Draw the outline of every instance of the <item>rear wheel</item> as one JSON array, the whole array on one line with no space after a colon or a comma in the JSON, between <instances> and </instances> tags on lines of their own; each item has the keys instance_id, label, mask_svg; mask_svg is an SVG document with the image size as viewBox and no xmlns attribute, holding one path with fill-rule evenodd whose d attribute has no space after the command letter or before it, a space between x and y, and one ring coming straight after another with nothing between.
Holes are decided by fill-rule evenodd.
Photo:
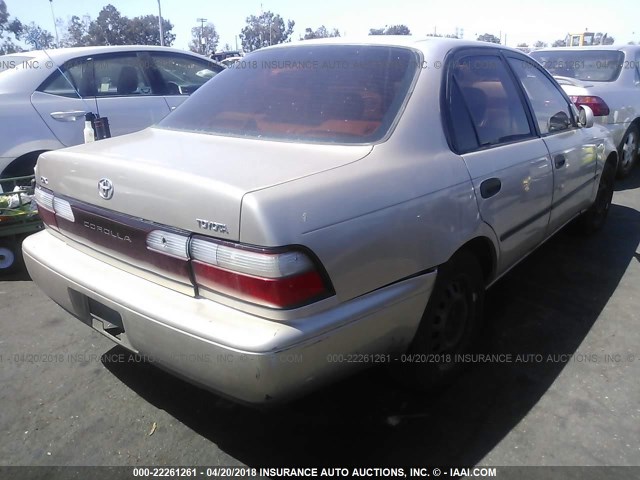
<instances>
[{"instance_id":1,"label":"rear wheel","mask_svg":"<svg viewBox=\"0 0 640 480\"><path fill-rule=\"evenodd\" d=\"M0 242L0 275L12 273L16 270L19 263L19 257L16 252L16 244L8 242Z\"/></svg>"},{"instance_id":2,"label":"rear wheel","mask_svg":"<svg viewBox=\"0 0 640 480\"><path fill-rule=\"evenodd\" d=\"M638 160L638 149L640 138L640 131L637 125L631 125L627 131L621 143L620 150L620 161L618 167L617 174L619 178L623 178L629 175Z\"/></svg>"},{"instance_id":3,"label":"rear wheel","mask_svg":"<svg viewBox=\"0 0 640 480\"><path fill-rule=\"evenodd\" d=\"M578 219L579 225L582 231L586 233L592 233L601 229L605 223L610 207L614 191L614 185L616 172L611 163L605 164L599 183L597 195L595 200L591 207Z\"/></svg>"},{"instance_id":4,"label":"rear wheel","mask_svg":"<svg viewBox=\"0 0 640 480\"><path fill-rule=\"evenodd\" d=\"M461 365L455 355L467 352L473 344L481 327L484 298L484 279L481 267L475 256L466 250L456 254L445 264L439 268L436 281L416 335L398 370L399 378L408 386L421 390L429 390L453 378Z\"/></svg>"}]
</instances>

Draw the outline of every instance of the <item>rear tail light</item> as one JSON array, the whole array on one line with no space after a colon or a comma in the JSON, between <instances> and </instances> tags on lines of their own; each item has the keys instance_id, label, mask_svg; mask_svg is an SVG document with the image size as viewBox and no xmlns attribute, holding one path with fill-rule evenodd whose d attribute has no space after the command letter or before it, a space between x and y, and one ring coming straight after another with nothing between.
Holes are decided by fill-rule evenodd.
<instances>
[{"instance_id":1,"label":"rear tail light","mask_svg":"<svg viewBox=\"0 0 640 480\"><path fill-rule=\"evenodd\" d=\"M578 107L585 106L590 107L593 112L594 116L608 116L610 112L609 108L605 101L601 98L597 96L570 96L571 101Z\"/></svg>"},{"instance_id":2,"label":"rear tail light","mask_svg":"<svg viewBox=\"0 0 640 480\"><path fill-rule=\"evenodd\" d=\"M68 201L55 197L54 196L53 203L54 211L56 215L65 219L72 223L76 221L70 204Z\"/></svg>"},{"instance_id":3,"label":"rear tail light","mask_svg":"<svg viewBox=\"0 0 640 480\"><path fill-rule=\"evenodd\" d=\"M73 212L70 203L66 200L54 196L53 192L50 191L41 187L37 187L35 191L35 198L38 208L39 214L44 223L57 228L57 217L61 217L73 223L75 220Z\"/></svg>"},{"instance_id":4,"label":"rear tail light","mask_svg":"<svg viewBox=\"0 0 640 480\"><path fill-rule=\"evenodd\" d=\"M188 237L179 234L158 230L154 230L147 235L147 248L151 250L185 260L188 260Z\"/></svg>"},{"instance_id":5,"label":"rear tail light","mask_svg":"<svg viewBox=\"0 0 640 480\"><path fill-rule=\"evenodd\" d=\"M253 247L196 236L158 229L156 225L137 220L107 217L97 212L92 213L89 206L72 205L66 199L55 196L53 192L38 186L34 192L40 215L45 224L68 235L90 239L93 243L128 256L137 264L147 269L163 272L166 276L188 284L194 282L198 287L248 302L272 308L285 309L299 307L333 295L334 291L322 266L309 252L299 248L280 248L274 249Z\"/></svg>"},{"instance_id":6,"label":"rear tail light","mask_svg":"<svg viewBox=\"0 0 640 480\"><path fill-rule=\"evenodd\" d=\"M194 277L198 286L243 300L272 308L292 308L304 305L328 296L333 292L324 274L308 254L300 250L273 250L249 247L219 242L198 237L192 240L190 248Z\"/></svg>"},{"instance_id":7,"label":"rear tail light","mask_svg":"<svg viewBox=\"0 0 640 480\"><path fill-rule=\"evenodd\" d=\"M50 227L57 228L57 223L54 211L54 196L52 192L39 186L35 188L34 197L38 207L38 213L43 222Z\"/></svg>"}]
</instances>

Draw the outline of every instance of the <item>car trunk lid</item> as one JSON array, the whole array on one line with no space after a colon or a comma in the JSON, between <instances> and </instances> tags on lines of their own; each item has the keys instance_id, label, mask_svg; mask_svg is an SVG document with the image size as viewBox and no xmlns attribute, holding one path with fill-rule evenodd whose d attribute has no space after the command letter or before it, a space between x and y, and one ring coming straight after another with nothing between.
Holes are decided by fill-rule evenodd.
<instances>
[{"instance_id":1,"label":"car trunk lid","mask_svg":"<svg viewBox=\"0 0 640 480\"><path fill-rule=\"evenodd\" d=\"M189 231L194 231L231 241L238 241L242 199L245 194L334 168L361 159L371 151L371 145L342 146L338 145L313 145L216 136L151 128L138 133L44 154L39 158L37 171L39 183L57 194L110 211L120 212L132 217ZM102 198L98 184L101 180L112 187L111 198Z\"/></svg>"}]
</instances>

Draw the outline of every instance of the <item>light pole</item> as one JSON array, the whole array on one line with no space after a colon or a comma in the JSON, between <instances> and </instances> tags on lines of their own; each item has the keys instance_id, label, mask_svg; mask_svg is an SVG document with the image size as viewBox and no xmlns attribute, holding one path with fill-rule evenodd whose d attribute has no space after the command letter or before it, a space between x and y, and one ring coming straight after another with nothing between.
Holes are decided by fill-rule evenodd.
<instances>
[{"instance_id":1,"label":"light pole","mask_svg":"<svg viewBox=\"0 0 640 480\"><path fill-rule=\"evenodd\" d=\"M204 37L204 25L207 20L206 18L197 18L196 21L201 23L201 38L200 40L202 51L203 56L205 53L205 45L206 43Z\"/></svg>"},{"instance_id":2,"label":"light pole","mask_svg":"<svg viewBox=\"0 0 640 480\"><path fill-rule=\"evenodd\" d=\"M57 28L56 20L53 7L53 0L49 0L50 2L51 11L54 25L55 36L56 40L56 47L59 47L59 40Z\"/></svg>"},{"instance_id":3,"label":"light pole","mask_svg":"<svg viewBox=\"0 0 640 480\"><path fill-rule=\"evenodd\" d=\"M162 1L158 0L159 18L159 26L160 42L160 46L164 46L164 38L163 25L161 9L161 2Z\"/></svg>"}]
</instances>

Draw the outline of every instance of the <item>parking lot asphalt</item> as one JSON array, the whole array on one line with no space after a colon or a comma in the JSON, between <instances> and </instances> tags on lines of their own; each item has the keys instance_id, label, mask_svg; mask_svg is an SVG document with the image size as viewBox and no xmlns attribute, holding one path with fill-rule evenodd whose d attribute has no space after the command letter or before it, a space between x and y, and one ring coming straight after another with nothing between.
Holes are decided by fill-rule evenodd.
<instances>
[{"instance_id":1,"label":"parking lot asphalt","mask_svg":"<svg viewBox=\"0 0 640 480\"><path fill-rule=\"evenodd\" d=\"M216 465L279 466L530 465L640 465L640 168L630 178L618 184L605 230L587 239L568 230L560 232L489 290L485 315L487 323L477 357L470 358L468 368L454 383L429 394L413 394L390 380L383 369L374 369L276 410L262 411L237 405L188 384L132 356L76 320L48 299L24 273L0 280L0 465ZM490 355L497 361L484 361Z\"/></svg>"}]
</instances>

